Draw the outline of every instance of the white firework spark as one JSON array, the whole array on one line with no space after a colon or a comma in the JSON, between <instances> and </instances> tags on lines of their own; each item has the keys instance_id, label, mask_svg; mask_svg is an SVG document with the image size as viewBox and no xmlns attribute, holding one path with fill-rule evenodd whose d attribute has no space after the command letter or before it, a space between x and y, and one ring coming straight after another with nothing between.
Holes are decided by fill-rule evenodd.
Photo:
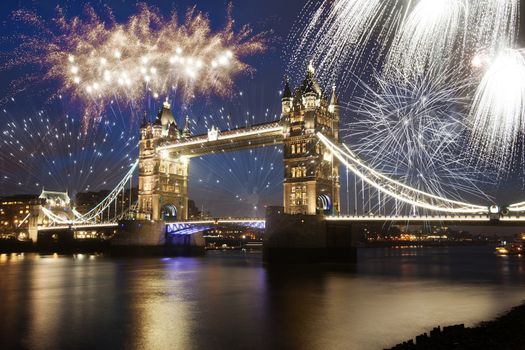
<instances>
[{"instance_id":1,"label":"white firework spark","mask_svg":"<svg viewBox=\"0 0 525 350\"><path fill-rule=\"evenodd\" d=\"M448 66L458 46L463 46L467 27L469 6L467 0L445 0L441 1L429 0L421 0L416 5L396 35L388 53L384 70L387 75L395 75L399 73L404 77L416 77L424 73L429 65L435 67L436 61Z\"/></svg>"},{"instance_id":2,"label":"white firework spark","mask_svg":"<svg viewBox=\"0 0 525 350\"><path fill-rule=\"evenodd\" d=\"M473 154L482 154L481 161L486 165L495 166L500 172L508 169L508 165L516 158L517 147L523 139L525 123L525 58L522 50L507 49L498 54L486 72L476 92L469 116L469 122L471 129L470 147Z\"/></svg>"},{"instance_id":3,"label":"white firework spark","mask_svg":"<svg viewBox=\"0 0 525 350\"><path fill-rule=\"evenodd\" d=\"M430 66L438 75L440 71L447 70L454 66L458 70L470 68L469 60L480 51L491 54L495 53L504 45L510 45L515 41L518 18L519 2L515 0L420 0L415 5L397 33L387 54L384 70L385 74L389 76L401 73L403 77L416 77L426 73ZM442 69L435 69L438 63Z\"/></svg>"},{"instance_id":4,"label":"white firework spark","mask_svg":"<svg viewBox=\"0 0 525 350\"><path fill-rule=\"evenodd\" d=\"M318 75L323 85L337 81L338 86L344 88L350 83L353 75L359 75L355 68L366 72L367 63L377 64L384 60L385 77L396 78L394 74L400 73L405 77L413 77L425 73L431 65L436 74L440 74L436 68L438 61L447 72L451 67L469 69L470 65L466 62L480 52L495 53L503 46L514 45L519 11L519 0L323 0L319 6L319 1L310 0L305 7L301 20L297 22L290 41L294 48L290 58L290 73L294 72L296 66L304 66L307 60L313 60L318 69Z\"/></svg>"},{"instance_id":5,"label":"white firework spark","mask_svg":"<svg viewBox=\"0 0 525 350\"><path fill-rule=\"evenodd\" d=\"M452 199L462 199L465 195L487 198L478 187L482 180L477 178L476 173L469 165L468 159L461 152L465 138L464 112L466 108L466 102L460 93L469 87L467 82L455 83L446 75L437 76L433 74L431 77L407 80L402 83L394 83L377 75L376 79L377 89L367 86L363 97L357 98L356 103L348 107L356 114L356 120L347 122L347 140L352 146L374 169L401 181L405 184L421 191Z\"/></svg>"},{"instance_id":6,"label":"white firework spark","mask_svg":"<svg viewBox=\"0 0 525 350\"><path fill-rule=\"evenodd\" d=\"M401 0L326 0L317 8L318 1L310 0L303 10L304 16L295 26L290 37L290 41L293 48L291 52L289 73L293 74L298 66L305 66L307 61L313 60L318 68L317 77L323 85L338 79L338 86L347 85L350 81L352 69L366 61L365 53L367 45L376 46L373 42L375 38L390 37L403 12L398 10ZM367 49L374 50L371 46Z\"/></svg>"},{"instance_id":7,"label":"white firework spark","mask_svg":"<svg viewBox=\"0 0 525 350\"><path fill-rule=\"evenodd\" d=\"M149 96L156 98L160 95L180 95L185 103L191 101L196 94L225 96L231 94L234 76L250 71L251 67L242 61L243 57L265 51L265 33L254 34L249 26L242 26L239 31L234 31L234 19L230 16L231 8L224 29L214 32L206 15L193 9L188 10L184 22L179 23L177 13L167 17L154 8L138 3L138 12L122 24L118 23L110 12L107 20L102 19L91 6L86 5L87 19L83 20L78 17L66 18L61 9L50 25L34 13L20 10L14 13L14 19L35 27L34 33L21 36L21 43L9 56L5 69L37 65L44 68L44 72L15 82L15 89L23 89L35 81L59 81L59 87L56 94L68 94L82 101L85 106L85 117L87 121L99 119L110 102L116 99L127 105L139 105Z\"/></svg>"}]
</instances>

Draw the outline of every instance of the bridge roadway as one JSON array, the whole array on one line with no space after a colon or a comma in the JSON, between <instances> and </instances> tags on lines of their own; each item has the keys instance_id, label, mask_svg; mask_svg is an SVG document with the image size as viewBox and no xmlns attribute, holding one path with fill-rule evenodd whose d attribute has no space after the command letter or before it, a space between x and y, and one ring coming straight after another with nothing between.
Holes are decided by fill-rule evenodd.
<instances>
[{"instance_id":1,"label":"bridge roadway","mask_svg":"<svg viewBox=\"0 0 525 350\"><path fill-rule=\"evenodd\" d=\"M465 215L461 216L455 215L417 216L409 216L405 215L395 216L379 216L364 215L360 216L325 216L326 222L372 224L403 224L418 225L431 223L434 224L445 224L463 226L525 226L525 216L509 215L500 217L488 215ZM213 218L200 220L178 221L169 221L165 222L165 226L170 226L174 229L192 226L213 225L222 225L220 224L247 226L257 228L264 229L266 221L264 218L230 218ZM118 223L101 223L99 224L77 224L53 226L39 226L37 231L78 230L85 230L101 228L114 228L118 227Z\"/></svg>"},{"instance_id":2,"label":"bridge roadway","mask_svg":"<svg viewBox=\"0 0 525 350\"><path fill-rule=\"evenodd\" d=\"M217 218L200 220L180 221L173 221L165 222L165 226L174 225L190 226L203 225L215 225L226 224L241 225L259 228L263 228L266 220L262 218ZM67 225L45 226L39 226L37 231L41 231L80 230L87 230L101 228L115 228L120 225L116 222L111 223L87 224L73 224Z\"/></svg>"},{"instance_id":3,"label":"bridge roadway","mask_svg":"<svg viewBox=\"0 0 525 350\"><path fill-rule=\"evenodd\" d=\"M252 224L259 223L263 224L267 221L263 218L212 218L210 219L197 220L181 221L172 221L166 222L166 225L175 224L197 225L206 224L216 224L214 225L223 224Z\"/></svg>"},{"instance_id":4,"label":"bridge roadway","mask_svg":"<svg viewBox=\"0 0 525 350\"><path fill-rule=\"evenodd\" d=\"M462 226L525 226L525 216L518 216L478 215L452 215L404 216L326 216L326 222L374 224L403 224L418 225L431 223L436 224L444 224Z\"/></svg>"},{"instance_id":5,"label":"bridge roadway","mask_svg":"<svg viewBox=\"0 0 525 350\"><path fill-rule=\"evenodd\" d=\"M115 223L111 223L89 224L74 224L68 225L46 226L38 226L38 231L47 231L68 230L74 230L72 231L81 230L87 230L101 228L115 228L119 225L116 221Z\"/></svg>"},{"instance_id":6,"label":"bridge roadway","mask_svg":"<svg viewBox=\"0 0 525 350\"><path fill-rule=\"evenodd\" d=\"M208 134L189 137L190 138L159 146L157 149L161 154L169 153L173 156L184 156L188 158L196 157L209 154L250 149L275 145L279 145L283 143L283 138L282 127L279 122L271 122L220 132L215 136Z\"/></svg>"}]
</instances>

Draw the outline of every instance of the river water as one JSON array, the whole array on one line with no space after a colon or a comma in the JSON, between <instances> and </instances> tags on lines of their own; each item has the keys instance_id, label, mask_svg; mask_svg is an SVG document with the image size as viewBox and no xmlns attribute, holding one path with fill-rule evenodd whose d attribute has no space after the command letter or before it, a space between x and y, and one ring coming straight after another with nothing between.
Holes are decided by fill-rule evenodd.
<instances>
[{"instance_id":1,"label":"river water","mask_svg":"<svg viewBox=\"0 0 525 350\"><path fill-rule=\"evenodd\" d=\"M361 249L357 266L304 266L267 268L263 265L260 253L224 252L208 252L204 258L145 258L119 259L100 256L78 255L72 256L0 255L0 348L59 349L65 348L86 349L261 349L379 349L390 346L429 330L434 326L461 323L472 325L495 317L525 299L525 258L495 256L490 247Z\"/></svg>"}]
</instances>

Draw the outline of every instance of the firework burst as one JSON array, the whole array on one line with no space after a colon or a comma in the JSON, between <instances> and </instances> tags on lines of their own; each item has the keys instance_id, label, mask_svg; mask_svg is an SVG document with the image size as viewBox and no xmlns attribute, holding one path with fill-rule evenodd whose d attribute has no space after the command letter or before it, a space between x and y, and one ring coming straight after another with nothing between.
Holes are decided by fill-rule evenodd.
<instances>
[{"instance_id":1,"label":"firework burst","mask_svg":"<svg viewBox=\"0 0 525 350\"><path fill-rule=\"evenodd\" d=\"M500 172L505 171L517 156L518 145L523 141L525 122L525 58L522 51L509 49L496 56L488 68L475 94L468 120L471 131L470 145L472 153L484 155L479 159L486 165L496 167Z\"/></svg>"},{"instance_id":2,"label":"firework burst","mask_svg":"<svg viewBox=\"0 0 525 350\"><path fill-rule=\"evenodd\" d=\"M137 137L128 131L117 131L117 119L112 117L105 120L92 130L84 130L82 119L66 114L58 108L50 111L44 110L37 110L20 117L13 98L2 112L5 123L0 130L1 139L0 146L0 194L10 194L24 192L36 193L44 187L62 191L68 190L73 194L80 191L107 189L119 180L136 158L137 148Z\"/></svg>"},{"instance_id":3,"label":"firework burst","mask_svg":"<svg viewBox=\"0 0 525 350\"><path fill-rule=\"evenodd\" d=\"M337 81L339 87L347 87L359 67L360 71L367 72L367 63L384 64L384 77L399 79L421 75L427 75L430 68L435 74L441 74L435 65L438 61L442 67L441 71L449 71L451 67L470 69L469 61L479 52L496 53L501 47L513 45L515 41L519 7L519 0L411 0L407 1L395 0L324 0L319 6L319 1L309 1L304 8L302 18L297 22L290 38L293 49L289 61L290 72L294 72L294 67L305 65L308 60L313 60L318 68L318 75L324 85Z\"/></svg>"},{"instance_id":4,"label":"firework burst","mask_svg":"<svg viewBox=\"0 0 525 350\"><path fill-rule=\"evenodd\" d=\"M366 50L374 51L377 47L374 39L390 37L393 29L402 16L402 11L397 11L400 1L396 0L383 1L379 0L346 0L324 1L318 6L319 1L311 0L304 6L302 19L295 25L289 40L292 48L289 67L289 72L293 77L297 66L304 66L312 59L318 69L317 77L323 85L333 82L337 80L339 86L345 86L349 83L353 69L366 63L368 59L365 54Z\"/></svg>"},{"instance_id":5,"label":"firework burst","mask_svg":"<svg viewBox=\"0 0 525 350\"><path fill-rule=\"evenodd\" d=\"M445 0L441 1L429 0L419 0L414 6L396 34L387 54L384 69L384 75L392 77L401 74L401 79L425 75L431 69L438 74L454 67L459 72L469 69L472 58L481 51L490 54L494 54L503 46L513 44L515 39L519 5L518 0ZM436 69L438 63L441 69Z\"/></svg>"},{"instance_id":6,"label":"firework burst","mask_svg":"<svg viewBox=\"0 0 525 350\"><path fill-rule=\"evenodd\" d=\"M446 66L450 64L449 60L454 56L456 47L461 46L468 21L468 1L448 0L442 1L420 0L396 34L391 47L388 52L384 72L389 75L414 78L425 73L428 66L434 65L439 62Z\"/></svg>"},{"instance_id":7,"label":"firework burst","mask_svg":"<svg viewBox=\"0 0 525 350\"><path fill-rule=\"evenodd\" d=\"M371 166L384 174L400 180L405 184L421 191L452 199L459 199L466 195L484 196L478 186L480 182L462 151L465 138L464 114L466 103L460 92L468 88L468 83L453 83L446 74L437 79L436 75L426 79L408 80L402 83L394 83L377 75L375 81L376 87L367 86L363 96L357 99L355 103L347 107L356 114L356 120L347 123L347 140L353 147Z\"/></svg>"},{"instance_id":8,"label":"firework burst","mask_svg":"<svg viewBox=\"0 0 525 350\"><path fill-rule=\"evenodd\" d=\"M109 12L103 20L90 5L85 10L87 16L85 20L75 17L68 20L59 7L51 26L32 12L19 11L14 14L15 19L33 25L38 35L21 35L21 43L10 58L6 69L23 66L43 66L44 74L38 71L38 76L28 77L15 82L14 89L22 88L37 80L56 81L60 84L55 94L70 95L79 100L85 105L85 119L98 121L110 101L117 100L130 106L139 105L147 96L172 95L179 94L184 102L190 102L196 94L225 96L230 93L235 75L251 70L241 58L263 51L265 47L265 33L254 35L249 26L242 27L238 32L234 32L234 22L229 14L226 26L221 31L212 32L209 21L205 15L193 9L189 9L182 24L174 11L170 17L163 16L159 11L144 4L138 4L138 13L122 24L117 23Z\"/></svg>"}]
</instances>

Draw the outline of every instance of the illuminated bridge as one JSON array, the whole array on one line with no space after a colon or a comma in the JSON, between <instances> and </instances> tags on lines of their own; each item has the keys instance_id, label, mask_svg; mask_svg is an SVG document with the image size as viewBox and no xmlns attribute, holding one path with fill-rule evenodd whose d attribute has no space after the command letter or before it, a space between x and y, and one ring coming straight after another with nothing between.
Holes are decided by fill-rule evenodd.
<instances>
[{"instance_id":1,"label":"illuminated bridge","mask_svg":"<svg viewBox=\"0 0 525 350\"><path fill-rule=\"evenodd\" d=\"M421 191L383 174L370 167L345 145L339 139L340 108L334 87L329 101L325 98L314 76L314 69L310 66L306 78L293 94L287 81L283 90L281 119L277 121L224 131L212 127L206 134L191 136L188 122L179 130L169 103L165 102L154 121L144 120L140 129L139 158L108 196L90 211L82 214L73 209L67 209L68 215L64 216L64 208L54 208L43 205L34 209L26 219L30 221L31 237L36 240L39 231L90 229L114 227L126 232L126 244L132 244L134 237L139 241L152 232L162 228L158 235L191 235L217 225L234 224L266 229L265 248L270 256L278 256L283 251L291 251L293 256L298 249L306 255L329 252L335 256L344 255L344 249L355 247L348 237L355 227L368 223L442 223L464 225L525 225L525 202L500 207L492 203L475 204ZM188 178L191 159L207 155L277 145L283 148L284 177L282 206L269 210L266 218L220 219L188 221ZM353 193L354 213L346 216L341 214L340 186L340 169L352 174L355 180ZM138 172L138 200L135 205L117 210L118 199L131 184L136 169ZM154 236L148 242L164 242Z\"/></svg>"}]
</instances>

